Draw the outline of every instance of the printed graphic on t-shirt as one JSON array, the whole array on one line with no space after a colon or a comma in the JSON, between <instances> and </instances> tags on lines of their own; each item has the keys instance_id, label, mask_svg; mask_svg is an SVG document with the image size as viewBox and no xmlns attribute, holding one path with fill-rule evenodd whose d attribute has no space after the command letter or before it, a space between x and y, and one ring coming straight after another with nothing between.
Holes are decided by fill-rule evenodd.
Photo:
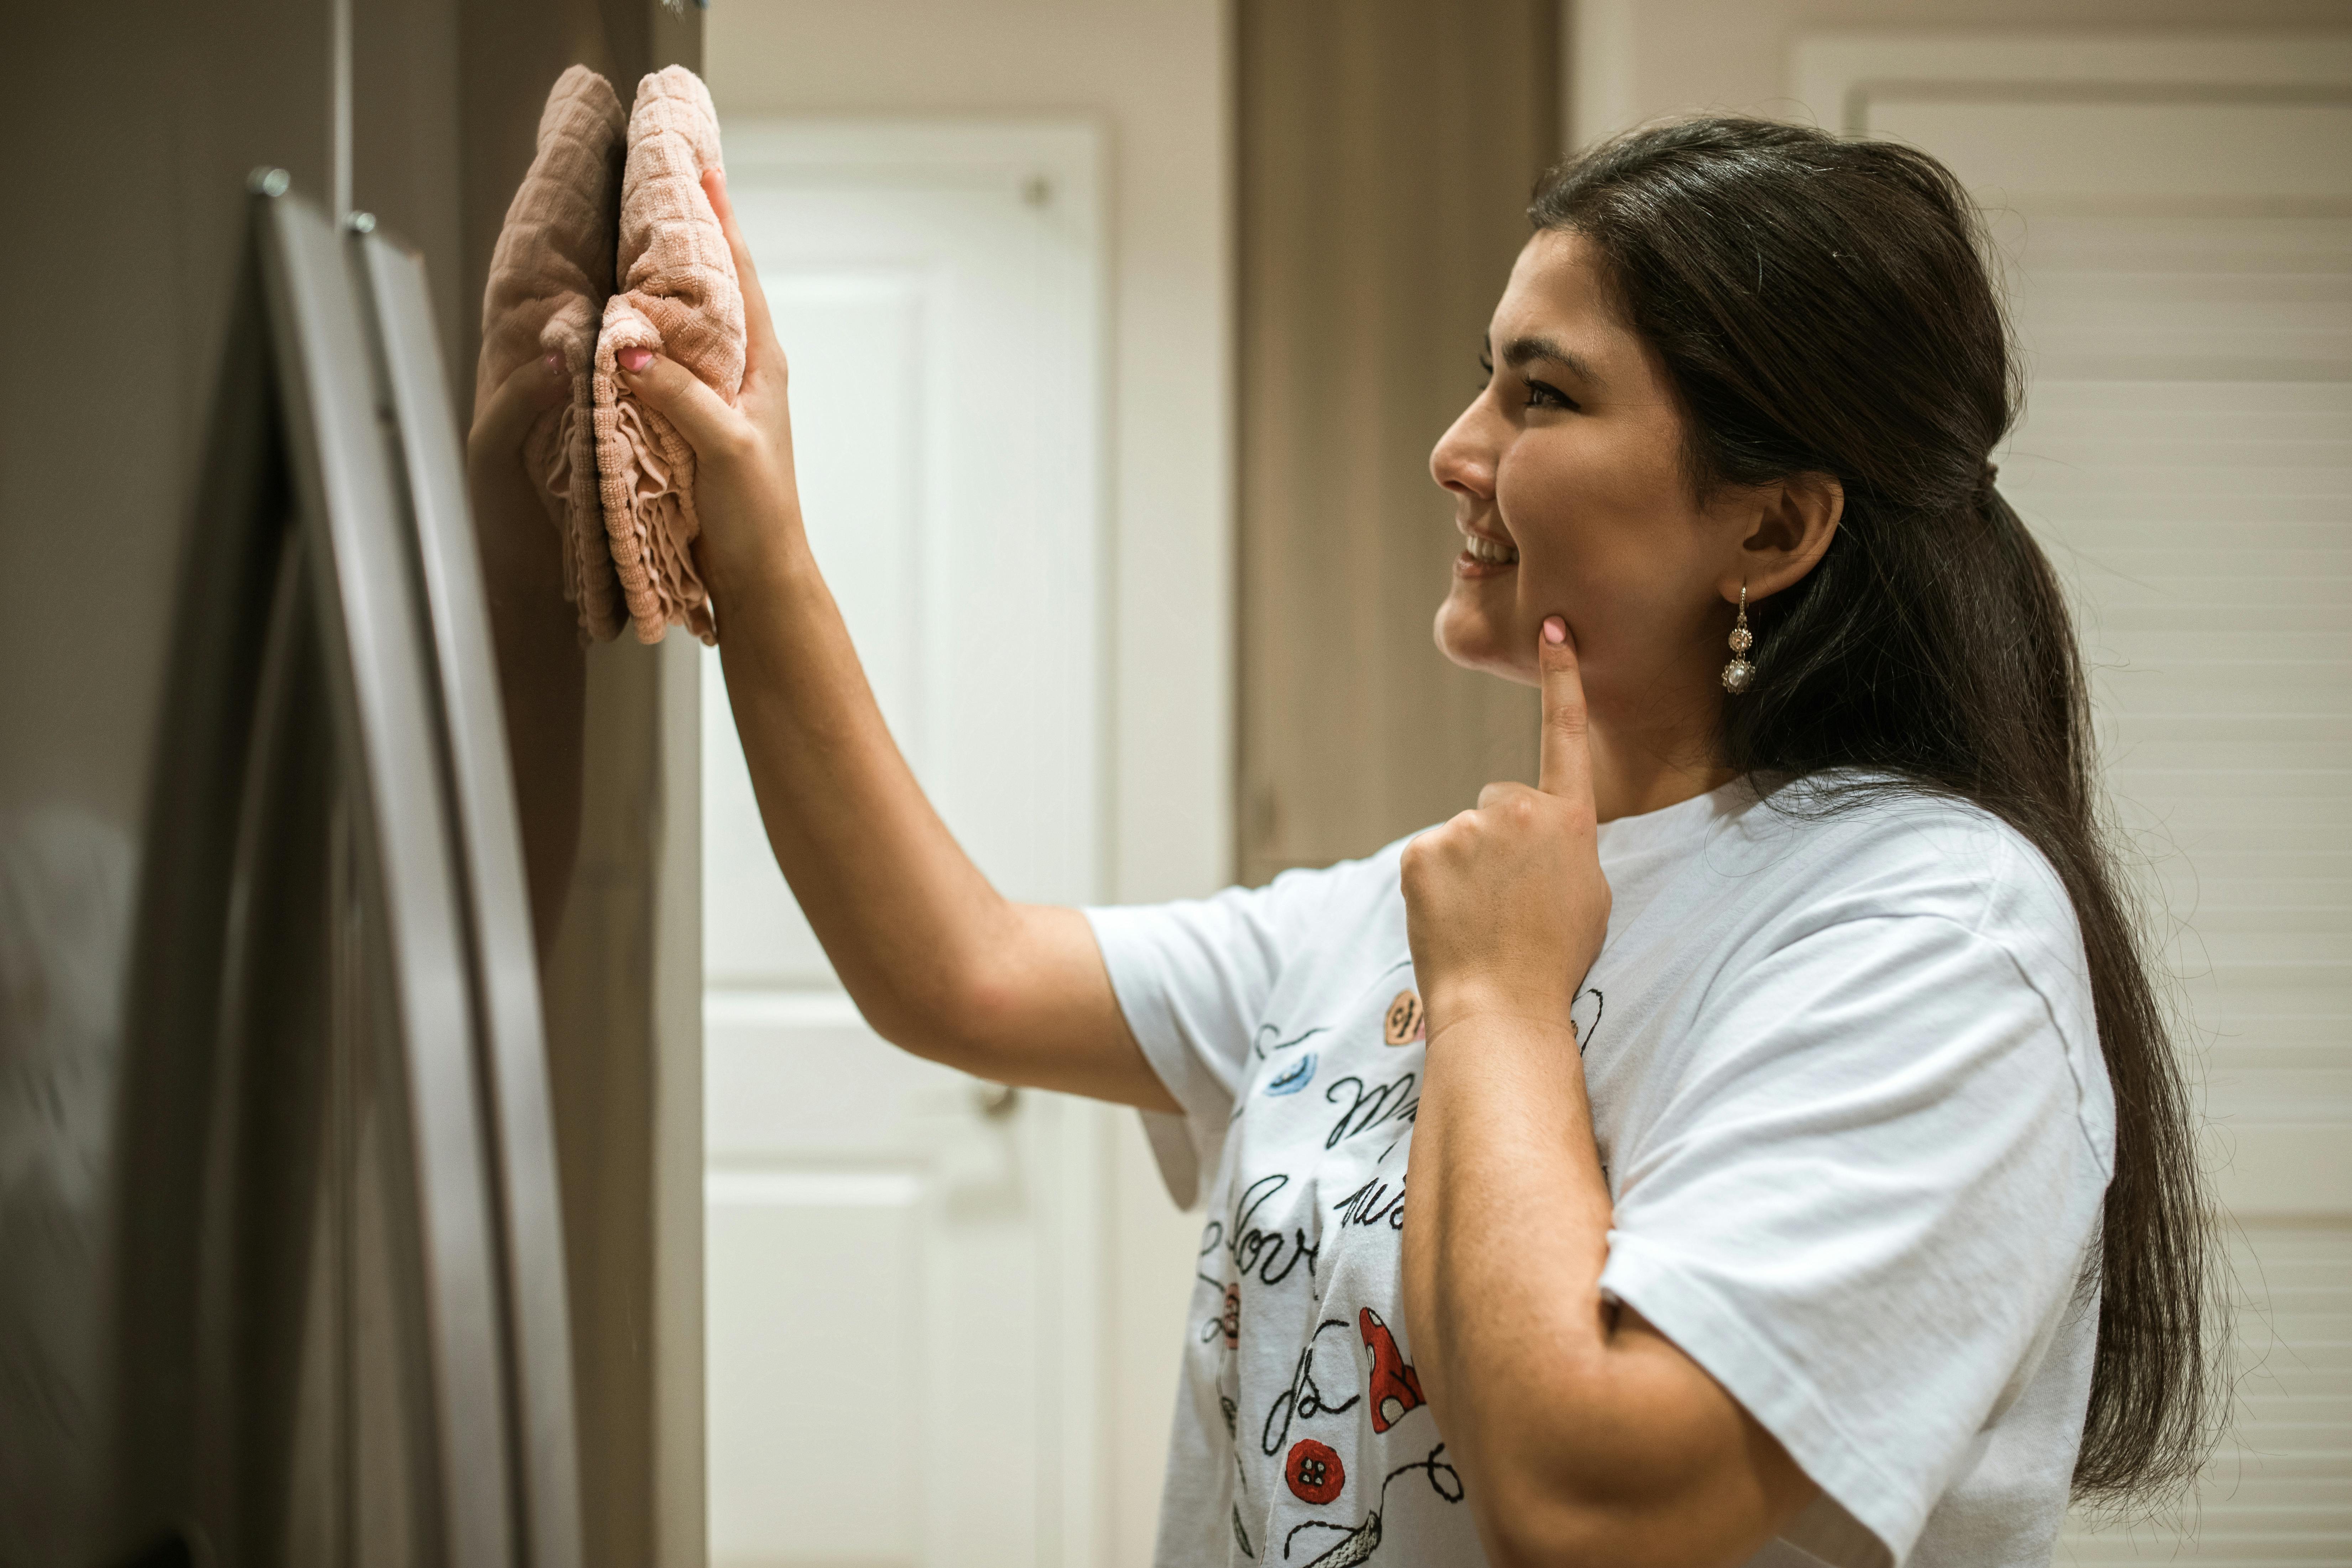
<instances>
[{"instance_id":1,"label":"printed graphic on t-shirt","mask_svg":"<svg viewBox=\"0 0 2352 1568\"><path fill-rule=\"evenodd\" d=\"M1424 1061L1427 1015L1402 957L1364 987L1357 1003L1329 1020L1261 1022L1229 1126L1228 1187L1213 1197L1202 1243L1195 1376L1215 1388L1231 1454L1233 1539L1245 1560L1335 1568L1371 1559L1402 1509L1451 1510L1465 1495L1397 1328L1400 1243L1406 1210L1406 1168ZM1588 1043L1605 1012L1601 992L1588 986L1574 1001L1580 1044Z\"/></svg>"},{"instance_id":2,"label":"printed graphic on t-shirt","mask_svg":"<svg viewBox=\"0 0 2352 1568\"><path fill-rule=\"evenodd\" d=\"M1335 1018L1262 1022L1232 1121L1226 1188L1213 1196L1202 1240L1196 1375L1215 1387L1226 1440L1233 1445L1231 1521L1234 1548L1244 1561L1336 1568L1372 1560L1405 1510L1451 1511L1463 1501L1464 1486L1429 1414L1418 1374L1394 1326L1409 1140L1418 1104L1427 1021L1404 959L1367 984L1358 1003ZM1242 1365L1286 1367L1287 1374L1242 1376Z\"/></svg>"}]
</instances>

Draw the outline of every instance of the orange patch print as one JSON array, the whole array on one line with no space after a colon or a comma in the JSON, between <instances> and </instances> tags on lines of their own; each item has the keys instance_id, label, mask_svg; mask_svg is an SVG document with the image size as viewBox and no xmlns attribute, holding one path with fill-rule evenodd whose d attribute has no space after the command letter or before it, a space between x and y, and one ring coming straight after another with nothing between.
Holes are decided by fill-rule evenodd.
<instances>
[{"instance_id":1,"label":"orange patch print","mask_svg":"<svg viewBox=\"0 0 2352 1568\"><path fill-rule=\"evenodd\" d=\"M1407 990L1399 994L1389 1005L1384 1016L1384 1040L1389 1047L1402 1047L1422 1039L1425 1027L1425 1017L1420 998L1414 991Z\"/></svg>"}]
</instances>

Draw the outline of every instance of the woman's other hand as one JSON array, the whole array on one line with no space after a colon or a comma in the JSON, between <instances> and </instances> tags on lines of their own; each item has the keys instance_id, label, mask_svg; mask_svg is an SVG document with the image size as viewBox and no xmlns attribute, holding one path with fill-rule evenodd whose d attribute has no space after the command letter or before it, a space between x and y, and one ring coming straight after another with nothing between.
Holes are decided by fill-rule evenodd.
<instances>
[{"instance_id":1,"label":"woman's other hand","mask_svg":"<svg viewBox=\"0 0 2352 1568\"><path fill-rule=\"evenodd\" d=\"M1411 950L1433 1047L1444 1029L1470 1016L1507 1016L1567 1027L1571 1003L1605 936L1612 895L1599 863L1585 702L1575 647L1560 616L1544 621L1538 651L1542 685L1542 724L1538 785L1496 783L1483 790L1477 806L1418 837L1404 850L1401 868Z\"/></svg>"},{"instance_id":2,"label":"woman's other hand","mask_svg":"<svg viewBox=\"0 0 2352 1568\"><path fill-rule=\"evenodd\" d=\"M738 400L732 406L696 376L667 356L642 349L625 349L616 355L616 368L628 391L670 421L696 452L694 496L701 531L694 545L697 562L725 618L726 588L766 552L802 543L787 393L787 365L754 267L732 212L721 173L713 169L703 175L703 186L728 241L744 300L747 333L745 373Z\"/></svg>"}]
</instances>

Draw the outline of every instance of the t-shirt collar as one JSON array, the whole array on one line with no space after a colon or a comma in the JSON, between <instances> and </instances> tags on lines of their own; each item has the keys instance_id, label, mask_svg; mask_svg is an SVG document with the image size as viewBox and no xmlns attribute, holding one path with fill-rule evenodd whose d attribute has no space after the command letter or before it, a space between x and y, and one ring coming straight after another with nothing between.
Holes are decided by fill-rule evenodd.
<instances>
[{"instance_id":1,"label":"t-shirt collar","mask_svg":"<svg viewBox=\"0 0 2352 1568\"><path fill-rule=\"evenodd\" d=\"M1670 847L1704 835L1718 821L1746 810L1760 797L1752 779L1743 775L1716 789L1659 809L1613 819L1598 826L1598 846L1605 855L1617 856L1643 853Z\"/></svg>"}]
</instances>

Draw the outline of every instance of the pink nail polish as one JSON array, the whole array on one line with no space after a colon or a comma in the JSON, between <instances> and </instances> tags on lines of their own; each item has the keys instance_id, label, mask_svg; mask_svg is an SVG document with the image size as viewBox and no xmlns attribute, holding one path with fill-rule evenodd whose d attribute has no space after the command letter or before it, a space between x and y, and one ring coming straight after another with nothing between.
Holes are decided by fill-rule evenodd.
<instances>
[{"instance_id":1,"label":"pink nail polish","mask_svg":"<svg viewBox=\"0 0 2352 1568\"><path fill-rule=\"evenodd\" d=\"M1547 617L1542 626L1542 634L1545 641L1555 646L1564 644L1566 639L1566 629L1564 620L1558 616Z\"/></svg>"},{"instance_id":2,"label":"pink nail polish","mask_svg":"<svg viewBox=\"0 0 2352 1568\"><path fill-rule=\"evenodd\" d=\"M565 375L565 364L563 356L560 351L551 351L542 357L541 363L546 374L551 379L560 378Z\"/></svg>"},{"instance_id":3,"label":"pink nail polish","mask_svg":"<svg viewBox=\"0 0 2352 1568\"><path fill-rule=\"evenodd\" d=\"M642 347L629 347L618 351L616 357L621 368L625 372L633 374L640 372L650 363L652 356L651 351Z\"/></svg>"}]
</instances>

